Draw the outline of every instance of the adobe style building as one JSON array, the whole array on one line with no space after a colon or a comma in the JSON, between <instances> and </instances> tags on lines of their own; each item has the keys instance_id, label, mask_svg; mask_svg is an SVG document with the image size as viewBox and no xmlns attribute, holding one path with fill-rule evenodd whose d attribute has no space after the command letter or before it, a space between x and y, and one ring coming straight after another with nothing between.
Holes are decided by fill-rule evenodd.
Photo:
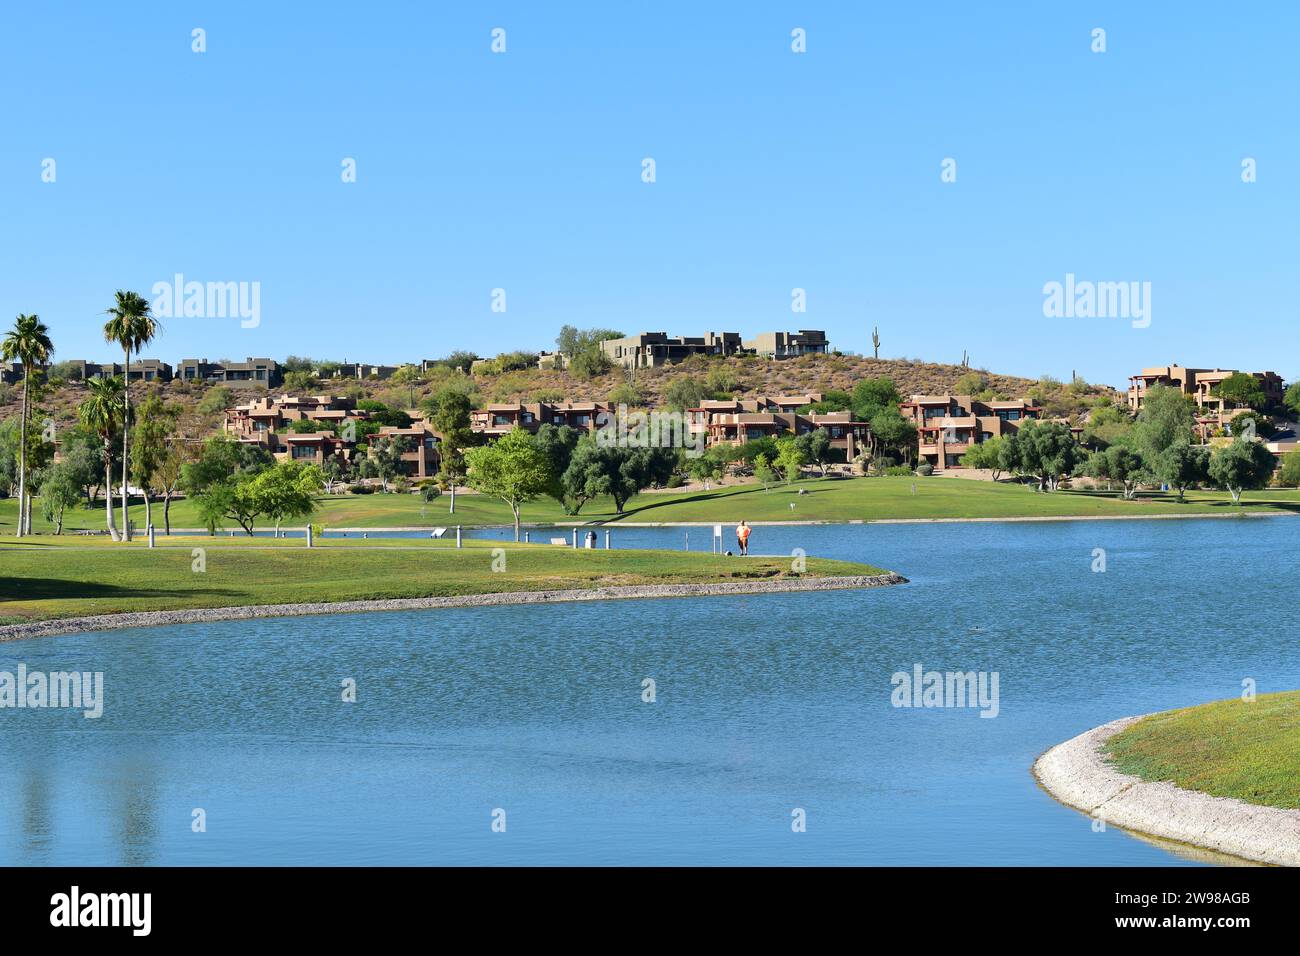
<instances>
[{"instance_id":1,"label":"adobe style building","mask_svg":"<svg viewBox=\"0 0 1300 956\"><path fill-rule=\"evenodd\" d=\"M224 385L231 388L275 388L283 381L279 364L272 359L248 357L244 362L212 363L205 359L184 359L175 369L175 378L185 382L196 382Z\"/></svg>"},{"instance_id":2,"label":"adobe style building","mask_svg":"<svg viewBox=\"0 0 1300 956\"><path fill-rule=\"evenodd\" d=\"M339 379L343 378L363 380L384 380L391 377L400 366L392 366L363 363L352 363L344 361L334 372L333 378ZM422 372L428 370L422 368Z\"/></svg>"},{"instance_id":3,"label":"adobe style building","mask_svg":"<svg viewBox=\"0 0 1300 956\"><path fill-rule=\"evenodd\" d=\"M899 403L900 412L915 423L918 431L918 462L928 461L937 473L961 468L960 459L973 445L1014 433L1023 421L1042 417L1042 409L1024 400L1006 401L979 401L969 396L947 395L913 395L910 401Z\"/></svg>"},{"instance_id":4,"label":"adobe style building","mask_svg":"<svg viewBox=\"0 0 1300 956\"><path fill-rule=\"evenodd\" d=\"M357 431L348 429L348 423L358 424L368 419L368 412L356 410L352 398L332 396L267 396L235 407L227 413L224 427L225 433L239 441L262 446L279 459L309 463L323 467L329 459L336 457L349 462L356 459ZM405 429L387 426L362 438L368 447L383 439L396 440L403 449L401 455L403 474L415 480L434 476L438 468L437 435L418 412L409 413L413 423ZM303 419L323 423L336 430L297 432L292 430L292 423Z\"/></svg>"},{"instance_id":5,"label":"adobe style building","mask_svg":"<svg viewBox=\"0 0 1300 956\"><path fill-rule=\"evenodd\" d=\"M598 416L603 413L612 413L612 407L603 402L536 402L532 403L496 403L471 412L471 432L490 438L498 437L519 426L534 433L544 424L569 427L590 432L596 431Z\"/></svg>"},{"instance_id":6,"label":"adobe style building","mask_svg":"<svg viewBox=\"0 0 1300 956\"><path fill-rule=\"evenodd\" d=\"M602 341L599 347L610 361L625 368L651 368L679 362L694 354L726 356L740 353L743 348L739 332L706 332L703 336L670 338L663 332L642 332L637 335Z\"/></svg>"},{"instance_id":7,"label":"adobe style building","mask_svg":"<svg viewBox=\"0 0 1300 956\"><path fill-rule=\"evenodd\" d=\"M854 421L850 411L806 414L773 409L762 411L716 411L702 408L690 410L701 416L690 424L693 432L701 425L706 435L706 446L711 447L721 444L741 445L751 441L767 438L775 439L806 434L824 428L828 432L832 448L838 453L835 457L846 462L852 461L870 441L870 428L868 423Z\"/></svg>"},{"instance_id":8,"label":"adobe style building","mask_svg":"<svg viewBox=\"0 0 1300 956\"><path fill-rule=\"evenodd\" d=\"M1213 390L1226 378L1238 374L1238 370L1189 368L1175 364L1161 367L1145 368L1137 375L1131 376L1128 391L1128 405L1134 414L1141 410L1147 390L1156 383L1176 388L1208 413L1221 416L1230 411L1224 408L1224 401L1213 394ZM1283 379L1273 371L1249 372L1258 380L1270 404L1282 403L1283 393Z\"/></svg>"},{"instance_id":9,"label":"adobe style building","mask_svg":"<svg viewBox=\"0 0 1300 956\"><path fill-rule=\"evenodd\" d=\"M829 344L823 330L800 330L796 332L775 331L759 333L755 338L744 342L744 349L764 358L782 359L809 354L826 354L829 350Z\"/></svg>"}]
</instances>

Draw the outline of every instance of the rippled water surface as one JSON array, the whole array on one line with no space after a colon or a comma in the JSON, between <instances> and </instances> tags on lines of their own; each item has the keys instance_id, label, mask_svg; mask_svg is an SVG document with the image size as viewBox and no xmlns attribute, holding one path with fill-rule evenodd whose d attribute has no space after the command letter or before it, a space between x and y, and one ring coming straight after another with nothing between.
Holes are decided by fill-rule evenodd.
<instances>
[{"instance_id":1,"label":"rippled water surface","mask_svg":"<svg viewBox=\"0 0 1300 956\"><path fill-rule=\"evenodd\" d=\"M1103 834L1038 790L1028 768L1050 745L1112 718L1237 695L1248 676L1265 692L1300 687L1290 555L1300 522L1272 519L757 528L752 550L864 560L901 572L911 584L878 590L371 614L152 628L0 644L0 669L103 671L106 711L98 721L56 710L0 710L0 864L455 863L1168 864L1186 861L1112 828ZM992 720L971 709L895 709L890 677L919 663L927 669L998 671L1001 712ZM682 547L684 529L619 529L618 546ZM791 832L792 808L807 812L807 833ZM357 682L357 703L339 700L346 677ZM207 832L191 832L193 809L206 811ZM646 677L657 682L656 703L640 699ZM691 529L693 551L708 548L707 531ZM1107 572L1091 571L1096 547L1106 550ZM506 833L490 829L495 808L506 811Z\"/></svg>"}]
</instances>

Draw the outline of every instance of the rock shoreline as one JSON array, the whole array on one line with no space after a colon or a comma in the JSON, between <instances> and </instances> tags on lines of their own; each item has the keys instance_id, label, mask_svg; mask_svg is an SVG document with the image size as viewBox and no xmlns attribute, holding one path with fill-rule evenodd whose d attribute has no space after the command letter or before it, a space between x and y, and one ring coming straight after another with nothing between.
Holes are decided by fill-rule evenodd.
<instances>
[{"instance_id":1,"label":"rock shoreline","mask_svg":"<svg viewBox=\"0 0 1300 956\"><path fill-rule=\"evenodd\" d=\"M1045 790L1060 802L1118 827L1205 848L1249 860L1276 865L1300 866L1300 811L1268 807L1182 789L1168 782L1150 782L1119 772L1100 751L1108 739L1148 714L1117 720L1090 730L1045 752L1035 763L1032 771Z\"/></svg>"},{"instance_id":2,"label":"rock shoreline","mask_svg":"<svg viewBox=\"0 0 1300 956\"><path fill-rule=\"evenodd\" d=\"M571 602L598 600L761 594L824 590L873 588L907 583L907 579L893 573L878 575L782 579L692 584L632 585L588 588L527 591L366 601L326 602L279 605L262 605L133 612L49 620L0 626L0 642L81 632L263 618L369 612Z\"/></svg>"}]
</instances>

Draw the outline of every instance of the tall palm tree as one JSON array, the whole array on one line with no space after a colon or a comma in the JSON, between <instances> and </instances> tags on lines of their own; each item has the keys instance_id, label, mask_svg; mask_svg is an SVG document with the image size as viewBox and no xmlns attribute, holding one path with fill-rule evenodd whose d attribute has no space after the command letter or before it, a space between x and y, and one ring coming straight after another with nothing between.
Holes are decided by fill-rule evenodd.
<instances>
[{"instance_id":1,"label":"tall palm tree","mask_svg":"<svg viewBox=\"0 0 1300 956\"><path fill-rule=\"evenodd\" d=\"M46 327L36 315L19 314L16 318L13 329L7 333L0 345L0 353L5 361L21 361L24 373L24 384L20 418L19 461L19 491L17 537L30 533L30 510L27 498L26 479L26 452L31 387L31 374L34 366L47 364L54 349Z\"/></svg>"},{"instance_id":2,"label":"tall palm tree","mask_svg":"<svg viewBox=\"0 0 1300 956\"><path fill-rule=\"evenodd\" d=\"M97 434L101 441L104 470L104 492L106 507L107 528L114 541L120 540L114 524L112 485L112 459L114 434L122 418L124 408L122 398L125 388L121 376L91 378L86 382L89 392L89 397L78 406L78 416L81 423Z\"/></svg>"},{"instance_id":3,"label":"tall palm tree","mask_svg":"<svg viewBox=\"0 0 1300 956\"><path fill-rule=\"evenodd\" d=\"M123 349L125 356L123 400L124 406L123 429L122 494L122 536L125 541L130 541L130 527L128 515L130 405L129 378L129 365L132 352L137 352L153 339L160 328L146 299L135 292L119 290L115 292L115 303L106 313L110 317L104 328L105 341L118 343Z\"/></svg>"}]
</instances>

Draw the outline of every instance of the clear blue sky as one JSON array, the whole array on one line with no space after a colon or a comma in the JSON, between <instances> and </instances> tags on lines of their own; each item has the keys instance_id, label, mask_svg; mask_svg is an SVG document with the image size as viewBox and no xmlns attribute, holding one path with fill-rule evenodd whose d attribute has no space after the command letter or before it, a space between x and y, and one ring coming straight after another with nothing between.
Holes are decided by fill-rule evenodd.
<instances>
[{"instance_id":1,"label":"clear blue sky","mask_svg":"<svg viewBox=\"0 0 1300 956\"><path fill-rule=\"evenodd\" d=\"M189 279L261 282L261 326L244 330L233 320L171 318L151 355L165 359L296 355L393 363L467 350L546 349L562 323L678 333L820 327L840 349L869 352L872 325L880 326L883 355L957 362L968 348L975 365L1021 374L1079 375L1118 385L1144 364L1225 364L1300 376L1296 280L1300 273L1300 13L1296 4L1093 3L377 3L9 3L0 15L0 86L5 120L0 149L0 317L35 311L51 326L60 358L112 358L98 331L114 288L142 291L180 271ZM1139 330L1123 319L1044 319L1042 286L1071 272L1082 279L1152 282L1152 326ZM808 313L790 313L791 288L807 289ZM806 28L808 53L791 53L791 28ZM1258 160L1258 183L1241 183L1242 158ZM506 288L508 313L490 312L492 288ZM507 53L490 53L492 28L507 30ZM1107 53L1090 52L1092 28L1107 29ZM341 183L342 158L357 159L358 182ZM207 30L207 53L190 52L193 27ZM940 183L943 158L957 160L957 183ZM657 183L641 182L641 160L656 159ZM44 158L57 160L57 182L40 181Z\"/></svg>"}]
</instances>

